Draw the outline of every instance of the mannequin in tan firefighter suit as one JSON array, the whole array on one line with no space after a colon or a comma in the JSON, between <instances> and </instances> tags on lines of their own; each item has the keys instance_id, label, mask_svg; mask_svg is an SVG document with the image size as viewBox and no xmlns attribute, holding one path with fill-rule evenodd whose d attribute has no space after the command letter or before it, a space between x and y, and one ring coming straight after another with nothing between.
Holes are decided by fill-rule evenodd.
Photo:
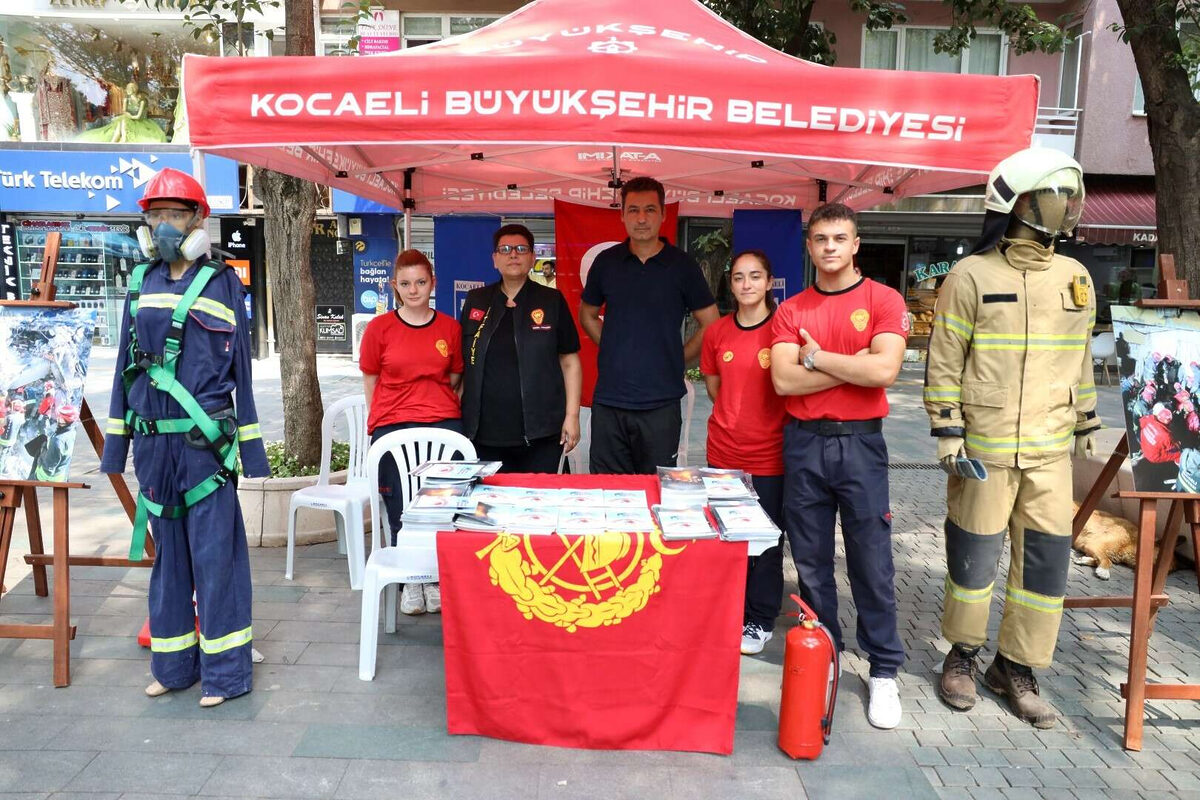
<instances>
[{"instance_id":1,"label":"mannequin in tan firefighter suit","mask_svg":"<svg viewBox=\"0 0 1200 800\"><path fill-rule=\"evenodd\" d=\"M1072 231L1083 207L1082 169L1073 159L1055 150L1030 148L1001 161L988 178L984 234L971 256L957 263L940 290L930 342L924 396L941 465L949 474L945 537L947 561L942 633L953 644L944 664L938 695L954 709L969 710L976 701L977 654L986 641L988 616L1006 531L1011 536L1011 556L996 658L983 676L986 687L1005 698L1016 716L1040 729L1054 726L1057 712L1041 697L1032 670L1051 664L1061 619L1070 554L1072 511L1071 454L1082 457L1091 452L1098 420L1089 341L1095 318L1095 296L1086 269L1077 261L1054 253L1055 236Z\"/></svg>"}]
</instances>

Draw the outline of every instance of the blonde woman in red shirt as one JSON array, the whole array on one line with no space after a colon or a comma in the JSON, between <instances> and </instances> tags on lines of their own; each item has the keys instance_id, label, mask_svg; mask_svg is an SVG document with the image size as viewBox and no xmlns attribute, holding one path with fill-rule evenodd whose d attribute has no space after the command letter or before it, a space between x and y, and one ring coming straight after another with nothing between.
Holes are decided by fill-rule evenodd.
<instances>
[{"instance_id":1,"label":"blonde woman in red shirt","mask_svg":"<svg viewBox=\"0 0 1200 800\"><path fill-rule=\"evenodd\" d=\"M707 460L711 467L740 469L750 474L762 507L781 530L783 486L782 439L786 414L783 400L775 393L770 374L771 321L776 305L771 293L773 273L765 252L750 249L734 256L730 271L730 289L736 303L735 311L709 326L703 337L700 366L714 408L708 422ZM783 587L781 542L748 561L741 653L758 654L772 637L775 621L781 609Z\"/></svg>"},{"instance_id":2,"label":"blonde woman in red shirt","mask_svg":"<svg viewBox=\"0 0 1200 800\"><path fill-rule=\"evenodd\" d=\"M393 312L377 316L367 326L361 343L360 364L368 407L368 428L372 441L394 431L416 427L438 427L462 433L460 400L457 391L463 370L460 326L456 320L429 307L429 300L435 284L432 265L422 253L411 248L397 255L391 283L399 307ZM380 492L383 497L394 544L401 525L402 503L401 477L393 459L389 455L380 462ZM437 583L413 584L403 586L399 610L407 615L441 611L440 588Z\"/></svg>"}]
</instances>

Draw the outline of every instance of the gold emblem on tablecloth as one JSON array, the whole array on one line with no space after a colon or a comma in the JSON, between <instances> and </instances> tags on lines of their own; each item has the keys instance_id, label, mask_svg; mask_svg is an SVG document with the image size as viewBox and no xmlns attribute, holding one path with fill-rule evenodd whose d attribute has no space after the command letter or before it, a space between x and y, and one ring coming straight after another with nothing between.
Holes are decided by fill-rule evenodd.
<instances>
[{"instance_id":1,"label":"gold emblem on tablecloth","mask_svg":"<svg viewBox=\"0 0 1200 800\"><path fill-rule=\"evenodd\" d=\"M488 560L490 581L509 595L525 618L551 623L573 633L580 627L593 628L616 624L644 608L652 595L658 592L664 557L679 554L685 547L667 548L656 530L652 533L628 533L606 532L595 536L561 537L499 534L491 544L476 553L477 558ZM535 545L560 540L566 548L552 559L543 560Z\"/></svg>"}]
</instances>

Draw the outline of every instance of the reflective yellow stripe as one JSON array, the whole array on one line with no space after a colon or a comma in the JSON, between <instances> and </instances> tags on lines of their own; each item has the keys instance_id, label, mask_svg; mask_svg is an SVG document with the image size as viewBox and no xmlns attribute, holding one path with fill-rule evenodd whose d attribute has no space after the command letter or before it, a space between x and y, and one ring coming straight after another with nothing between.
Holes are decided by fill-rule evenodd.
<instances>
[{"instance_id":1,"label":"reflective yellow stripe","mask_svg":"<svg viewBox=\"0 0 1200 800\"><path fill-rule=\"evenodd\" d=\"M934 325L955 333L959 335L966 340L970 340L972 335L973 327L971 323L960 317L949 313L944 312L935 316Z\"/></svg>"},{"instance_id":2,"label":"reflective yellow stripe","mask_svg":"<svg viewBox=\"0 0 1200 800\"><path fill-rule=\"evenodd\" d=\"M168 638L159 638L151 637L151 648L152 652L167 653L178 652L189 648L197 644L198 638L195 630L180 636Z\"/></svg>"},{"instance_id":3,"label":"reflective yellow stripe","mask_svg":"<svg viewBox=\"0 0 1200 800\"><path fill-rule=\"evenodd\" d=\"M994 582L983 589L975 590L966 589L957 585L947 576L945 580L945 589L946 595L964 603L974 604L990 602L994 587Z\"/></svg>"},{"instance_id":4,"label":"reflective yellow stripe","mask_svg":"<svg viewBox=\"0 0 1200 800\"><path fill-rule=\"evenodd\" d=\"M238 440L241 442L261 438L261 431L259 423L252 424L238 427Z\"/></svg>"},{"instance_id":5,"label":"reflective yellow stripe","mask_svg":"<svg viewBox=\"0 0 1200 800\"><path fill-rule=\"evenodd\" d=\"M1078 400L1094 397L1098 394L1094 384L1080 384L1077 389L1076 398Z\"/></svg>"},{"instance_id":6,"label":"reflective yellow stripe","mask_svg":"<svg viewBox=\"0 0 1200 800\"><path fill-rule=\"evenodd\" d=\"M251 643L252 637L252 627L243 629L216 639L208 639L201 635L199 641L202 652L209 654L215 654Z\"/></svg>"},{"instance_id":7,"label":"reflective yellow stripe","mask_svg":"<svg viewBox=\"0 0 1200 800\"><path fill-rule=\"evenodd\" d=\"M1024 451L1055 450L1066 446L1075 433L1074 429L1047 437L984 437L968 433L966 437L966 443L972 449L984 452L997 453L1014 453L1019 450Z\"/></svg>"},{"instance_id":8,"label":"reflective yellow stripe","mask_svg":"<svg viewBox=\"0 0 1200 800\"><path fill-rule=\"evenodd\" d=\"M226 306L209 298L199 297L193 302L192 309L203 312L223 321L230 325L236 325L236 320L233 310ZM142 295L139 299L139 308L152 308L174 310L182 295L171 293L158 293L156 294Z\"/></svg>"},{"instance_id":9,"label":"reflective yellow stripe","mask_svg":"<svg viewBox=\"0 0 1200 800\"><path fill-rule=\"evenodd\" d=\"M107 419L106 430L106 434L115 435L128 435L129 430L124 420L120 418L110 418Z\"/></svg>"},{"instance_id":10,"label":"reflective yellow stripe","mask_svg":"<svg viewBox=\"0 0 1200 800\"><path fill-rule=\"evenodd\" d=\"M1022 606L1046 613L1061 613L1064 605L1062 597L1051 597L1008 586L1006 590L1006 601L1015 603Z\"/></svg>"},{"instance_id":11,"label":"reflective yellow stripe","mask_svg":"<svg viewBox=\"0 0 1200 800\"><path fill-rule=\"evenodd\" d=\"M957 386L926 386L923 393L924 400L929 401L957 401L961 399L961 388Z\"/></svg>"}]
</instances>

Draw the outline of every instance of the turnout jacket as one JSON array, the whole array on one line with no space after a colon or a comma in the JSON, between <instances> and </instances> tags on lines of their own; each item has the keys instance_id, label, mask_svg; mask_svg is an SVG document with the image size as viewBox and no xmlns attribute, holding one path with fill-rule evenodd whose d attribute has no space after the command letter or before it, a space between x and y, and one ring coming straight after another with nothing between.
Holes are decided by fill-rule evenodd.
<instances>
[{"instance_id":1,"label":"turnout jacket","mask_svg":"<svg viewBox=\"0 0 1200 800\"><path fill-rule=\"evenodd\" d=\"M253 396L249 336L244 303L245 291L233 269L221 269L211 280L188 312L176 373L176 378L209 415L234 408L235 390L237 433L243 473L248 476L270 476ZM130 301L125 299L117 359L101 466L102 473L123 473L131 440L141 437L126 426L126 411L131 407L139 416L152 420L188 417L175 400L166 393L154 388L146 372L139 374L126 395L122 374L129 365ZM206 259L195 262L177 282L169 278L169 266L160 260L152 262L145 274L135 321L139 348L161 356L173 311Z\"/></svg>"},{"instance_id":2,"label":"turnout jacket","mask_svg":"<svg viewBox=\"0 0 1200 800\"><path fill-rule=\"evenodd\" d=\"M559 313L565 306L558 290L544 286L530 279L517 295L513 321L519 375L524 437L528 440L560 434L566 413L566 395L558 348L560 326L575 324L569 314ZM484 363L500 316L504 310L507 299L498 282L468 292L461 314L463 365L462 422L465 435L473 439L478 432L481 404L488 401L483 395Z\"/></svg>"},{"instance_id":3,"label":"turnout jacket","mask_svg":"<svg viewBox=\"0 0 1200 800\"><path fill-rule=\"evenodd\" d=\"M1027 468L1066 457L1076 436L1092 432L1101 426L1095 411L1097 399L1089 341L1095 319L1096 299L1087 270L1078 262L1032 242L1005 240L995 249L963 259L951 271L939 292L928 354L924 400L934 436L963 436L969 455L998 466ZM1086 296L1076 297L1075 278L1081 278Z\"/></svg>"}]
</instances>

